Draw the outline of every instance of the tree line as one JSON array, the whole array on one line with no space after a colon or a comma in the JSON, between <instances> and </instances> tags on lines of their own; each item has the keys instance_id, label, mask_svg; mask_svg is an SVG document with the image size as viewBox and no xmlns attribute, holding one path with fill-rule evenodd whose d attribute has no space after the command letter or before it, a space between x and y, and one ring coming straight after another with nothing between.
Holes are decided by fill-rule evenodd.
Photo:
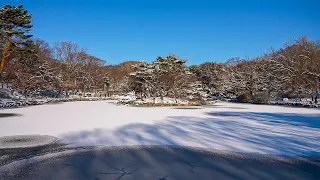
<instances>
[{"instance_id":1,"label":"tree line","mask_svg":"<svg viewBox=\"0 0 320 180\"><path fill-rule=\"evenodd\" d=\"M186 99L190 101L206 101L214 96L237 97L239 101L248 102L267 103L270 99L286 97L291 98L310 97L312 92L320 88L320 42L312 41L305 37L300 38L277 50L271 49L269 53L250 59L232 58L223 63L207 62L198 65L186 66L186 60L172 54L157 57L153 62L149 63L141 61L129 61L114 65L109 65L103 60L90 54L76 43L65 41L55 43L51 45L44 41L33 37L30 33L32 27L31 14L21 6L5 5L0 11L0 54L1 58L0 71L1 84L10 84L15 88L25 92L27 97L28 92L43 90L54 90L58 92L78 91L87 92L103 91L109 94L123 94L134 91L138 98L145 98L149 97L156 98L171 97L177 99Z\"/></svg>"},{"instance_id":2,"label":"tree line","mask_svg":"<svg viewBox=\"0 0 320 180\"><path fill-rule=\"evenodd\" d=\"M281 98L285 97L290 98L300 98L311 97L313 92L320 89L320 45L319 41L310 41L307 37L303 37L286 44L284 47L277 50L270 50L270 52L261 56L250 59L231 58L225 63L217 63L209 62L193 67L194 71L204 84L207 89L212 93L234 94L240 97L239 101L246 101L250 100L256 102L266 102L270 100L270 98Z\"/></svg>"}]
</instances>

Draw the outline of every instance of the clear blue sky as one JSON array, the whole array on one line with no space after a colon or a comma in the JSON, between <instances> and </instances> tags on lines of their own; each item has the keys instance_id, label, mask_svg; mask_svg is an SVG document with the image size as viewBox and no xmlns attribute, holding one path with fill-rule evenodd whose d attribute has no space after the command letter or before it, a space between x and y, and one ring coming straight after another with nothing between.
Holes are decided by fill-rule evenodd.
<instances>
[{"instance_id":1,"label":"clear blue sky","mask_svg":"<svg viewBox=\"0 0 320 180\"><path fill-rule=\"evenodd\" d=\"M188 59L188 64L197 64L207 61L213 61L222 62L231 57L253 57L266 52L272 47L280 48L287 42L304 35L313 40L320 40L320 0L267 0L263 1L257 0L248 1L224 0L215 1L211 0L106 0L24 0L0 0L2 7L6 2L15 5L24 4L26 9L33 14L33 35L52 43L56 41L72 41L88 49L88 52L113 64L129 60L139 60L152 61L159 55L164 56L171 52L181 57Z\"/></svg>"}]
</instances>

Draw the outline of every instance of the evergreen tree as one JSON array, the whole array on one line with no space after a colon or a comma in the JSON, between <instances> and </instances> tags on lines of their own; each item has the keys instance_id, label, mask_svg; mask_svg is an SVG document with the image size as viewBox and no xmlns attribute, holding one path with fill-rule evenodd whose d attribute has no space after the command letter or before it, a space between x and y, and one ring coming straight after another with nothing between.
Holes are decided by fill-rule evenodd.
<instances>
[{"instance_id":1,"label":"evergreen tree","mask_svg":"<svg viewBox=\"0 0 320 180\"><path fill-rule=\"evenodd\" d=\"M14 51L23 47L26 42L31 36L26 34L27 33L31 30L32 25L31 24L31 14L28 14L28 10L24 10L23 5L16 6L6 5L4 7L0 9L0 38L4 43L3 49L1 51L1 56L0 72L2 72L4 68L4 66L10 55L12 55Z\"/></svg>"},{"instance_id":2,"label":"evergreen tree","mask_svg":"<svg viewBox=\"0 0 320 180\"><path fill-rule=\"evenodd\" d=\"M147 63L142 62L133 66L134 72L130 73L129 76L130 81L129 79L130 86L129 84L130 89L134 91L136 94L140 94L141 99L144 96L150 96L150 93L154 92L152 90L152 89L154 86L153 79L154 81L154 76L153 72L154 70L153 66Z\"/></svg>"}]
</instances>

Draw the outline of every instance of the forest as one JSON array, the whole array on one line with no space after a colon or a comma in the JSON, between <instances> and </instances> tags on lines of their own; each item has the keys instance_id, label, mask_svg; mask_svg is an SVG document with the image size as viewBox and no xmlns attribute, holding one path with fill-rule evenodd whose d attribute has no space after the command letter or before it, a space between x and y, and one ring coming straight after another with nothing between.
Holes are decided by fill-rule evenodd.
<instances>
[{"instance_id":1,"label":"forest","mask_svg":"<svg viewBox=\"0 0 320 180\"><path fill-rule=\"evenodd\" d=\"M30 33L32 29L32 16L22 5L16 6L6 5L0 9L0 54L1 60L0 73L1 89L9 87L15 91L23 93L25 97L31 96L34 92L51 91L57 94L83 93L90 92L97 96L102 94L106 96L121 95L133 92L138 99L167 97L195 102L204 103L214 97L227 98L233 97L240 102L266 103L276 98L311 98L314 91L319 90L320 86L320 42L303 37L287 42L281 49L272 49L258 57L244 59L237 57L231 58L222 63L213 61L191 66L186 65L187 60L172 53L155 57L154 62L134 61L128 61L115 65L109 65L106 61L88 53L86 49L73 42L67 41L60 41L50 44L45 41L34 36Z\"/></svg>"}]
</instances>

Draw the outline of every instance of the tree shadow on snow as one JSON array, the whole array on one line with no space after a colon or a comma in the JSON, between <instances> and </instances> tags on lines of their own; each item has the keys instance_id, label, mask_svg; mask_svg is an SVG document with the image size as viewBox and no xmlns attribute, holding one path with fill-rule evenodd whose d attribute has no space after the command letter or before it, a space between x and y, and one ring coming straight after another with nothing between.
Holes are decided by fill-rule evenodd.
<instances>
[{"instance_id":1,"label":"tree shadow on snow","mask_svg":"<svg viewBox=\"0 0 320 180\"><path fill-rule=\"evenodd\" d=\"M305 114L285 113L267 113L247 112L211 112L213 113L208 113L209 115L213 115L217 114L217 116L239 116L246 119L251 120L265 121L265 122L281 124L286 125L299 126L303 126L315 128L320 128L320 114Z\"/></svg>"},{"instance_id":2,"label":"tree shadow on snow","mask_svg":"<svg viewBox=\"0 0 320 180\"><path fill-rule=\"evenodd\" d=\"M110 146L133 145L172 145L193 146L210 148L238 152L255 152L267 154L284 155L304 155L309 156L313 155L320 156L320 127L320 115L304 114L289 114L267 113L241 112L216 112L211 114L211 117L205 118L180 116L170 117L166 120L160 121L154 124L133 123L121 127L113 131L102 129L98 129L91 131L78 132L66 134L61 137L63 141L89 145L103 145Z\"/></svg>"},{"instance_id":3,"label":"tree shadow on snow","mask_svg":"<svg viewBox=\"0 0 320 180\"><path fill-rule=\"evenodd\" d=\"M23 116L21 114L13 113L0 113L0 118L14 117L17 116Z\"/></svg>"}]
</instances>

